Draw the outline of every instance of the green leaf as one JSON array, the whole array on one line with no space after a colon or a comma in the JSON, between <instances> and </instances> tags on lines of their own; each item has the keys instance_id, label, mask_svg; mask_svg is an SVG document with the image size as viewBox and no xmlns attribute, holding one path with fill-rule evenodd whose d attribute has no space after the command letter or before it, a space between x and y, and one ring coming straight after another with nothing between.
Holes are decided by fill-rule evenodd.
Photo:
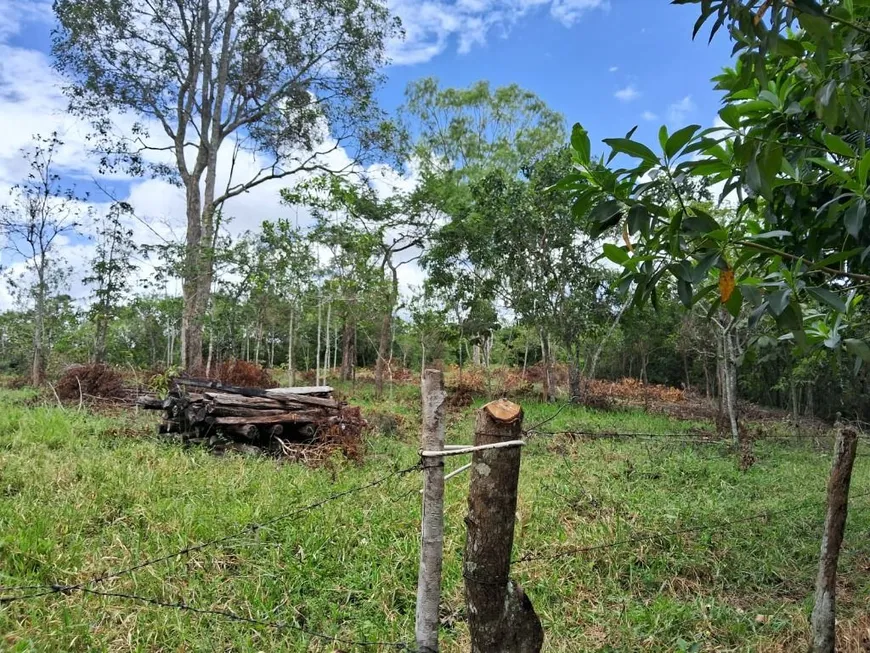
<instances>
[{"instance_id":1,"label":"green leaf","mask_svg":"<svg viewBox=\"0 0 870 653\"><path fill-rule=\"evenodd\" d=\"M764 100L768 102L777 108L781 108L781 103L777 95L772 92L768 90L762 90L759 94L759 98Z\"/></svg>"},{"instance_id":2,"label":"green leaf","mask_svg":"<svg viewBox=\"0 0 870 653\"><path fill-rule=\"evenodd\" d=\"M719 115L723 122L733 129L738 129L740 125L740 115L736 106L729 104L719 111Z\"/></svg>"},{"instance_id":3,"label":"green leaf","mask_svg":"<svg viewBox=\"0 0 870 653\"><path fill-rule=\"evenodd\" d=\"M635 204L629 209L627 219L629 234L640 233L646 236L649 232L652 216L643 204Z\"/></svg>"},{"instance_id":4,"label":"green leaf","mask_svg":"<svg viewBox=\"0 0 870 653\"><path fill-rule=\"evenodd\" d=\"M687 215L682 222L682 227L685 231L702 234L707 234L721 229L721 225L708 213L695 207L691 207L694 215Z\"/></svg>"},{"instance_id":5,"label":"green leaf","mask_svg":"<svg viewBox=\"0 0 870 653\"><path fill-rule=\"evenodd\" d=\"M675 132L668 138L663 148L667 157L672 158L690 141L701 127L700 125L690 125Z\"/></svg>"},{"instance_id":6,"label":"green leaf","mask_svg":"<svg viewBox=\"0 0 870 653\"><path fill-rule=\"evenodd\" d=\"M835 154L849 158L855 158L856 154L848 144L841 138L835 134L825 133L823 139L829 150Z\"/></svg>"},{"instance_id":7,"label":"green leaf","mask_svg":"<svg viewBox=\"0 0 870 653\"><path fill-rule=\"evenodd\" d=\"M768 299L769 306L774 316L778 317L783 313L788 306L792 292L790 288L785 288L771 294Z\"/></svg>"},{"instance_id":8,"label":"green leaf","mask_svg":"<svg viewBox=\"0 0 870 653\"><path fill-rule=\"evenodd\" d=\"M582 127L580 123L576 123L573 127L571 137L571 146L577 154L580 162L584 164L589 164L591 155L591 146L588 132Z\"/></svg>"},{"instance_id":9,"label":"green leaf","mask_svg":"<svg viewBox=\"0 0 870 653\"><path fill-rule=\"evenodd\" d=\"M591 221L599 223L605 222L611 219L615 214L618 215L621 209L620 203L616 200L606 200L596 205L590 212L589 217Z\"/></svg>"},{"instance_id":10,"label":"green leaf","mask_svg":"<svg viewBox=\"0 0 870 653\"><path fill-rule=\"evenodd\" d=\"M835 293L825 288L819 287L809 287L805 290L818 301L831 307L835 310L841 313L847 313L847 308L845 302Z\"/></svg>"},{"instance_id":11,"label":"green leaf","mask_svg":"<svg viewBox=\"0 0 870 653\"><path fill-rule=\"evenodd\" d=\"M851 203L844 216L844 223L849 234L857 239L862 229L867 211L867 205L866 201L862 196Z\"/></svg>"},{"instance_id":12,"label":"green leaf","mask_svg":"<svg viewBox=\"0 0 870 653\"><path fill-rule=\"evenodd\" d=\"M810 270L817 270L849 259L860 254L863 250L862 246L850 250L832 255L816 263L810 267Z\"/></svg>"},{"instance_id":13,"label":"green leaf","mask_svg":"<svg viewBox=\"0 0 870 653\"><path fill-rule=\"evenodd\" d=\"M666 150L666 145L668 138L668 131L666 125L662 125L659 130L658 135L659 142L662 150Z\"/></svg>"},{"instance_id":14,"label":"green leaf","mask_svg":"<svg viewBox=\"0 0 870 653\"><path fill-rule=\"evenodd\" d=\"M605 243L603 246L603 253L605 257L616 264L623 265L630 259L629 253L622 248L610 243Z\"/></svg>"},{"instance_id":15,"label":"green leaf","mask_svg":"<svg viewBox=\"0 0 870 653\"><path fill-rule=\"evenodd\" d=\"M859 183L862 188L866 187L868 178L868 172L870 172L870 150L867 150L858 165L858 171Z\"/></svg>"},{"instance_id":16,"label":"green leaf","mask_svg":"<svg viewBox=\"0 0 870 653\"><path fill-rule=\"evenodd\" d=\"M817 116L830 128L835 127L839 113L837 97L837 82L834 80L830 80L819 89L815 97L815 107Z\"/></svg>"},{"instance_id":17,"label":"green leaf","mask_svg":"<svg viewBox=\"0 0 870 653\"><path fill-rule=\"evenodd\" d=\"M779 327L784 330L790 330L796 333L803 329L802 316L799 303L793 301L786 305L782 312L774 317Z\"/></svg>"},{"instance_id":18,"label":"green leaf","mask_svg":"<svg viewBox=\"0 0 870 653\"><path fill-rule=\"evenodd\" d=\"M826 159L818 157L809 157L805 160L816 164L824 168L836 176L840 178L841 181L847 182L851 180L849 173L844 169L838 165Z\"/></svg>"},{"instance_id":19,"label":"green leaf","mask_svg":"<svg viewBox=\"0 0 870 653\"><path fill-rule=\"evenodd\" d=\"M733 317L738 317L742 307L743 299L742 294L739 287L734 289L725 305L726 308Z\"/></svg>"},{"instance_id":20,"label":"green leaf","mask_svg":"<svg viewBox=\"0 0 870 653\"><path fill-rule=\"evenodd\" d=\"M683 279L678 279L677 286L678 295L681 302L686 308L691 308L692 304L692 288L689 282Z\"/></svg>"},{"instance_id":21,"label":"green leaf","mask_svg":"<svg viewBox=\"0 0 870 653\"><path fill-rule=\"evenodd\" d=\"M766 145L761 151L758 160L758 167L761 175L762 189L769 191L769 189L774 183L775 178L781 170L781 166L783 155L783 147L778 143L772 143Z\"/></svg>"},{"instance_id":22,"label":"green leaf","mask_svg":"<svg viewBox=\"0 0 870 653\"><path fill-rule=\"evenodd\" d=\"M847 339L844 339L843 343L849 353L859 358L866 363L870 363L870 347L865 341L858 339L851 338Z\"/></svg>"},{"instance_id":23,"label":"green leaf","mask_svg":"<svg viewBox=\"0 0 870 653\"><path fill-rule=\"evenodd\" d=\"M655 164L660 162L657 155L646 146L641 143L629 139L619 138L604 139L603 142L610 146L614 152L627 154L632 157L639 158L647 162Z\"/></svg>"}]
</instances>

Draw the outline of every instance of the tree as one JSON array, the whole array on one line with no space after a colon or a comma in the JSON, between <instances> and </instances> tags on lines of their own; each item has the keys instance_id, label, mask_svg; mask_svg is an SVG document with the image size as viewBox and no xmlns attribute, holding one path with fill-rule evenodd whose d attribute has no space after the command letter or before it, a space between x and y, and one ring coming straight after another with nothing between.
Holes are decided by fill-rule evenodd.
<instances>
[{"instance_id":1,"label":"tree","mask_svg":"<svg viewBox=\"0 0 870 653\"><path fill-rule=\"evenodd\" d=\"M868 55L870 9L863 5L833 1L759 2L726 0L679 0L679 4L701 4L696 34L707 20L714 20L710 38L725 24L735 44L736 64L714 80L725 94L720 115L723 126L705 130L694 124L671 133L663 126L659 135L660 154L632 138L634 129L623 138L604 139L611 152L607 163L593 159L588 134L577 124L571 137L576 169L561 183L574 194L575 210L589 211L599 233L622 227L627 246L605 252L624 269L623 284L637 284L636 300L656 302L658 285L675 280L683 304L709 303L709 316L730 314L734 326L724 326L730 334L743 314L752 328L766 317L774 321L783 337L803 348L847 349L859 365L870 360L870 351L861 319L861 288L870 282L870 231L865 229L870 157L866 135L866 111L870 88L861 60ZM734 209L723 218L712 214L707 207L684 202L678 188L685 176L696 176L723 187L723 197ZM668 186L679 198L675 205L654 202L653 190ZM632 163L612 171L608 165L616 157Z\"/></svg>"},{"instance_id":2,"label":"tree","mask_svg":"<svg viewBox=\"0 0 870 653\"><path fill-rule=\"evenodd\" d=\"M459 325L478 322L469 320L472 309L480 313L482 301L493 302L486 289L490 282L485 269L474 269L466 259L457 266L455 257L468 233L462 233L451 226L473 211L472 186L497 170L508 179L518 176L524 166L563 146L565 137L563 116L548 107L537 95L514 84L492 89L487 81L480 81L467 88L441 88L435 78L425 78L409 85L401 113L411 124L408 131L418 136L412 150L423 171L420 194L434 209L446 217L431 250L424 258L430 292L440 295L449 303ZM470 333L471 338L483 341L484 333ZM465 334L461 328L459 345L461 350Z\"/></svg>"},{"instance_id":3,"label":"tree","mask_svg":"<svg viewBox=\"0 0 870 653\"><path fill-rule=\"evenodd\" d=\"M203 326L214 275L213 251L221 208L227 201L266 182L308 170L334 170L326 156L346 147L352 159L359 157L379 138L379 114L372 99L385 61L384 44L399 28L380 0L228 0L216 3L208 0L57 0L54 5L59 25L52 42L56 68L70 80L67 89L71 112L91 120L97 132L104 166L123 164L138 174L147 171L183 186L186 199L186 249L182 273L184 305L181 346L183 366L192 371L201 368ZM140 120L126 133L118 133L111 121L116 114L130 112ZM239 170L254 167L248 175Z\"/></svg>"},{"instance_id":4,"label":"tree","mask_svg":"<svg viewBox=\"0 0 870 653\"><path fill-rule=\"evenodd\" d=\"M466 212L460 213L437 233L434 244L426 258L427 267L435 269L434 282L449 278L459 270L470 270L475 278L474 293L490 306L497 300L527 324L538 330L545 369L545 394L550 401L555 397L554 362L554 337L573 352L574 377L579 384L580 336L594 322L593 305L598 302L602 273L592 265L594 243L584 235L580 222L571 214L569 198L563 192L549 190L565 173L569 162L565 152L555 152L527 165L521 178L496 169L470 185L471 201ZM575 395L580 393L579 385L575 385Z\"/></svg>"},{"instance_id":5,"label":"tree","mask_svg":"<svg viewBox=\"0 0 870 653\"><path fill-rule=\"evenodd\" d=\"M94 285L93 298L90 313L95 329L93 359L94 363L104 363L106 358L106 343L109 322L117 315L121 301L130 287L131 275L136 268L133 257L138 248L132 237L134 233L122 223L122 217L130 211L129 205L116 203L112 205L99 224L96 241L96 254L91 263L91 273L83 282Z\"/></svg>"},{"instance_id":6,"label":"tree","mask_svg":"<svg viewBox=\"0 0 870 653\"><path fill-rule=\"evenodd\" d=\"M285 191L285 201L296 203L301 202L313 206L317 219L324 225L330 223L342 225L341 229L356 229L365 234L365 241L378 262L382 279L387 278L387 294L379 333L378 356L375 372L376 389L379 394L383 391L385 374L391 358L393 317L399 298L399 269L417 259L435 225L438 215L423 193L418 190L410 193L397 193L381 198L372 184L352 184L342 179L322 177L312 181L295 192Z\"/></svg>"},{"instance_id":7,"label":"tree","mask_svg":"<svg viewBox=\"0 0 870 653\"><path fill-rule=\"evenodd\" d=\"M14 283L22 283L25 293L33 302L33 319L31 365L31 383L39 386L44 380L46 364L46 320L49 300L54 290L63 280L61 274L63 260L58 251L62 237L74 233L86 211L70 189L61 188L59 175L55 172L57 154L63 144L55 133L48 137L36 136L33 149L21 152L29 169L27 180L13 187L10 202L0 208L0 233L5 239L4 247L15 255L19 256L24 267L24 274L20 280L9 279Z\"/></svg>"}]
</instances>

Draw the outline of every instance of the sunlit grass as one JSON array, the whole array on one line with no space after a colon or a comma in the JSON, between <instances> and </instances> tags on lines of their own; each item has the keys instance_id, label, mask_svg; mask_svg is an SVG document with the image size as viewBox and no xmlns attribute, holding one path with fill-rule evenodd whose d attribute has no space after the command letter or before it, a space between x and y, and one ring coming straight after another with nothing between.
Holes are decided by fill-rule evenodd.
<instances>
[{"instance_id":1,"label":"sunlit grass","mask_svg":"<svg viewBox=\"0 0 870 653\"><path fill-rule=\"evenodd\" d=\"M671 440L586 441L544 437L532 440L524 450L514 555L549 556L656 532L716 523L721 527L515 565L513 575L525 586L545 624L548 651L663 651L698 643L710 651L800 650L805 642L823 515L822 502L831 455L807 442L757 444L758 463L747 472L738 471L735 455L722 444L693 445ZM162 442L152 435L150 415L110 416L26 404L27 393L0 393L0 585L71 583L216 537L416 463L419 434L419 393L413 385L394 386L392 397L378 402L368 385L359 384L352 397L366 412L398 416L390 435L370 434L366 462L358 466L337 457L320 470L257 457L216 457L203 450ZM236 612L259 619L285 621L310 630L353 639L404 641L412 640L420 511L418 474L411 474L237 539L103 583L101 588ZM353 650L290 630L280 631L107 598L70 593L0 606L0 649L16 651L239 650ZM467 650L460 567L468 476L447 483L442 649ZM870 558L866 552L870 515L867 498L853 501L842 566L841 631L854 634L870 599ZM683 432L705 426L632 411L609 413L572 406L562 409L542 430L598 430L628 432ZM448 439L453 442L470 442L474 407L450 414ZM804 504L800 511L728 527L720 523L742 516ZM560 406L524 402L527 427L554 415ZM853 478L854 494L870 490L870 469L860 457Z\"/></svg>"}]
</instances>

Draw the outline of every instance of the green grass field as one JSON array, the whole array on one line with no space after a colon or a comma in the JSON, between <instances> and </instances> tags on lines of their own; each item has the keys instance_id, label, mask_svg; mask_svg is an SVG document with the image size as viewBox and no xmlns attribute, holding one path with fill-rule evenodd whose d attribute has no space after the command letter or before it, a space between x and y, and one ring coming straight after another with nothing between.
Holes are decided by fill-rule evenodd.
<instances>
[{"instance_id":1,"label":"green grass field","mask_svg":"<svg viewBox=\"0 0 870 653\"><path fill-rule=\"evenodd\" d=\"M721 444L696 445L669 438L623 441L534 438L524 449L514 555L547 557L515 565L512 575L526 588L545 626L547 651L796 651L805 648L831 448L816 449L810 440L757 443L757 463L747 472L738 471L735 454ZM353 393L367 416L394 416L391 427L368 435L366 462L359 466L337 457L319 470L259 457L221 456L160 441L153 434L153 416L126 414L103 416L34 403L28 392L0 392L0 586L70 584L226 534L417 463L418 390L407 385L379 403L365 387ZM271 621L353 640L412 641L420 516L420 475L416 471L234 539L93 586L102 591L128 593ZM7 651L353 651L360 647L321 640L290 627L282 630L76 591L0 605L0 649ZM842 651L859 650L861 636L870 637L870 496L852 500L841 568L842 587L838 599ZM442 650L467 651L461 571L467 475L447 484ZM545 427L550 430L686 431L695 425L636 412L598 412L569 406ZM474 407L450 415L449 442L470 442ZM592 547L657 532L682 530L710 523L716 527L570 554L572 548ZM857 459L852 494L870 492L870 458ZM527 427L554 413L554 406L526 403ZM748 515L795 508L788 513L727 525ZM452 458L448 471L463 462Z\"/></svg>"}]
</instances>

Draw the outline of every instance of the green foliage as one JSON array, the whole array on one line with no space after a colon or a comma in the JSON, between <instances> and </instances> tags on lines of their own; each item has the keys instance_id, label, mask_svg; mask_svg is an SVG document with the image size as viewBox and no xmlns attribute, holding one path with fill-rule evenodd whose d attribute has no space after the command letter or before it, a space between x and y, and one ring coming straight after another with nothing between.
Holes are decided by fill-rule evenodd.
<instances>
[{"instance_id":1,"label":"green foliage","mask_svg":"<svg viewBox=\"0 0 870 653\"><path fill-rule=\"evenodd\" d=\"M623 267L623 288L634 284L637 301L655 300L658 285L676 281L683 304L707 303L711 315L723 304L734 317L748 312L752 325L766 315L799 343L836 348L843 346L862 360L864 331L856 331L863 300L862 288L870 282L868 230L864 229L870 160L864 135L870 88L860 62L868 51L867 9L847 3L765 3L697 0L702 12L695 32L708 20L714 20L710 36L727 24L737 53L736 65L716 78L717 88L725 93L720 116L725 126L702 130L695 124L672 133L660 131L660 154L630 137L605 140L611 151L608 162L618 156L624 167L613 169L591 159L582 127L576 127L572 147L576 170L561 183L572 193L576 213L589 212L595 233L603 234L620 224L634 241L634 251L608 246L604 254ZM681 187L691 176L703 179L706 185L721 184L725 211L717 218L709 207L691 202ZM659 202L661 191L674 195L676 202Z\"/></svg>"},{"instance_id":2,"label":"green foliage","mask_svg":"<svg viewBox=\"0 0 870 653\"><path fill-rule=\"evenodd\" d=\"M557 653L602 649L642 651L679 650L683 642L701 643L704 649L743 651L800 647L806 636L806 605L800 601L782 602L783 592L803 597L812 592L829 458L803 444L757 443L758 464L746 473L736 470L732 456L715 445L690 446L672 441L581 441L532 439L524 449L514 553L550 555L577 547L597 547L640 535L717 523L715 530L664 536L515 566L511 574L526 588L543 619L549 648ZM366 414L401 415L398 438L369 438L367 457L361 466L336 460L320 470L235 454L218 458L196 448L185 449L144 435L154 425L126 415L108 417L21 403L29 394L4 392L0 396L0 466L4 470L0 496L0 520L4 525L0 585L75 582L232 532L388 474L418 461L419 390L411 384L398 388L395 401L373 401L370 387L357 385ZM225 609L257 619L278 620L339 637L404 642L412 638L420 518L419 477L415 473L188 556L172 558L103 588L202 607ZM43 650L103 650L121 641L134 648L257 650L329 650L333 647L290 629L273 629L114 599L71 593L7 605L0 613L0 628L12 647ZM466 484L461 477L447 482L443 611L456 616L464 608L462 568ZM571 429L682 432L698 425L640 411L602 412L569 405L546 426L555 430ZM861 534L870 526L867 511L850 510L840 570L855 589L838 597L839 628L855 627L865 611L867 584ZM448 427L449 443L467 442L473 430L473 407L455 415ZM442 646L451 652L467 645L467 625L456 617L442 632ZM554 406L528 401L524 406L527 426L553 416ZM793 508L808 503L794 512L730 526L726 523L759 512ZM852 484L863 488L870 480L867 467L856 464ZM91 628L95 615L104 615L101 628Z\"/></svg>"}]
</instances>

